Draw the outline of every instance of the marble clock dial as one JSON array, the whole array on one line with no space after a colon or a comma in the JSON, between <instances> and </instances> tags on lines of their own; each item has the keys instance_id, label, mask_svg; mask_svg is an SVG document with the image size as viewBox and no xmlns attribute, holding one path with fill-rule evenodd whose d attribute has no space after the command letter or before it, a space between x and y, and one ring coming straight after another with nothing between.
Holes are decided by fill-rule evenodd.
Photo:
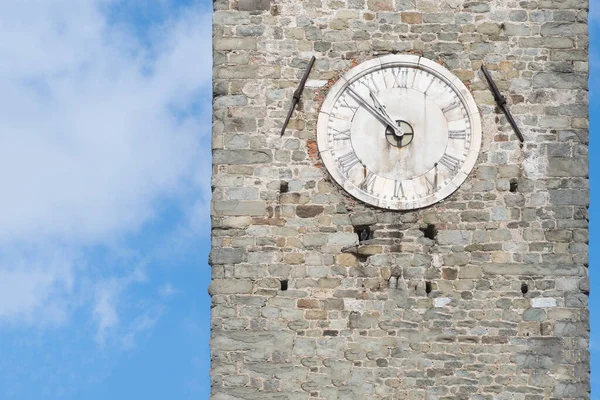
<instances>
[{"instance_id":1,"label":"marble clock dial","mask_svg":"<svg viewBox=\"0 0 600 400\"><path fill-rule=\"evenodd\" d=\"M317 129L318 148L323 161L334 180L355 198L381 208L403 210L419 208L433 204L452 194L465 180L475 164L481 144L481 123L478 110L473 97L463 83L449 71L433 61L413 55L390 55L362 63L348 71L330 90L321 108Z\"/></svg>"}]
</instances>

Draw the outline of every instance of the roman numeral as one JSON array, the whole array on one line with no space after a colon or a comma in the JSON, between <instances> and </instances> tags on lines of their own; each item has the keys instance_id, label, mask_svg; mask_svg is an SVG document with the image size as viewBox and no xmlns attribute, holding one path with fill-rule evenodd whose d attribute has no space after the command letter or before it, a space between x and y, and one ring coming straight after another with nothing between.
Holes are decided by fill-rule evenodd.
<instances>
[{"instance_id":1,"label":"roman numeral","mask_svg":"<svg viewBox=\"0 0 600 400\"><path fill-rule=\"evenodd\" d=\"M460 161L459 159L448 154L444 154L440 160L439 163L443 165L447 168L452 171L456 170L460 165Z\"/></svg>"},{"instance_id":2,"label":"roman numeral","mask_svg":"<svg viewBox=\"0 0 600 400\"><path fill-rule=\"evenodd\" d=\"M425 96L426 95L428 91L431 87L434 82L434 79L432 79L429 83L425 91L424 92Z\"/></svg>"},{"instance_id":3,"label":"roman numeral","mask_svg":"<svg viewBox=\"0 0 600 400\"><path fill-rule=\"evenodd\" d=\"M377 177L377 175L370 171L368 171L363 181L360 185L361 190L367 190L372 193L374 188L375 181Z\"/></svg>"},{"instance_id":4,"label":"roman numeral","mask_svg":"<svg viewBox=\"0 0 600 400\"><path fill-rule=\"evenodd\" d=\"M442 112L445 114L455 109L460 106L461 103L457 100L454 100L452 103L442 109Z\"/></svg>"},{"instance_id":5,"label":"roman numeral","mask_svg":"<svg viewBox=\"0 0 600 400\"><path fill-rule=\"evenodd\" d=\"M394 197L396 198L405 197L404 190L403 186L401 181L394 181Z\"/></svg>"},{"instance_id":6,"label":"roman numeral","mask_svg":"<svg viewBox=\"0 0 600 400\"><path fill-rule=\"evenodd\" d=\"M371 74L366 77L366 78L359 81L362 85L366 87L370 92L379 92L379 88L374 79L374 76Z\"/></svg>"},{"instance_id":7,"label":"roman numeral","mask_svg":"<svg viewBox=\"0 0 600 400\"><path fill-rule=\"evenodd\" d=\"M450 130L449 133L448 137L451 139L465 139L466 137L466 130Z\"/></svg>"},{"instance_id":8,"label":"roman numeral","mask_svg":"<svg viewBox=\"0 0 600 400\"><path fill-rule=\"evenodd\" d=\"M358 163L359 163L359 160L354 152L351 150L350 152L340 157L338 160L339 163L343 173L346 174L350 171L350 169Z\"/></svg>"},{"instance_id":9,"label":"roman numeral","mask_svg":"<svg viewBox=\"0 0 600 400\"><path fill-rule=\"evenodd\" d=\"M427 176L424 176L424 177L426 184L427 188L427 192L428 194L434 191L435 190L435 186L433 182L431 182Z\"/></svg>"},{"instance_id":10,"label":"roman numeral","mask_svg":"<svg viewBox=\"0 0 600 400\"><path fill-rule=\"evenodd\" d=\"M345 96L341 100L343 104L341 104L341 107L345 107L351 110L353 112L351 113L356 113L359 107L358 105L354 106L350 105L350 104Z\"/></svg>"},{"instance_id":11,"label":"roman numeral","mask_svg":"<svg viewBox=\"0 0 600 400\"><path fill-rule=\"evenodd\" d=\"M335 141L350 140L350 129L342 131L340 131L334 128L331 129L335 132L333 132L333 140Z\"/></svg>"},{"instance_id":12,"label":"roman numeral","mask_svg":"<svg viewBox=\"0 0 600 400\"><path fill-rule=\"evenodd\" d=\"M394 80L395 82L394 87L406 88L407 87L408 75L408 70L404 68L400 68L398 69L393 71Z\"/></svg>"}]
</instances>

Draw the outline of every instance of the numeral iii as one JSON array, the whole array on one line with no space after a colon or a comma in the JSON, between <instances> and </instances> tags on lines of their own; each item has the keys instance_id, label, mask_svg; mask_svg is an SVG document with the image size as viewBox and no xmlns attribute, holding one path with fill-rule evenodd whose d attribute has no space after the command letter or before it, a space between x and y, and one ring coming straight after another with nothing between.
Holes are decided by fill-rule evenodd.
<instances>
[{"instance_id":1,"label":"numeral iii","mask_svg":"<svg viewBox=\"0 0 600 400\"><path fill-rule=\"evenodd\" d=\"M456 130L452 131L453 130L449 131L449 138L452 139L465 139L466 137L466 131L464 130Z\"/></svg>"}]
</instances>

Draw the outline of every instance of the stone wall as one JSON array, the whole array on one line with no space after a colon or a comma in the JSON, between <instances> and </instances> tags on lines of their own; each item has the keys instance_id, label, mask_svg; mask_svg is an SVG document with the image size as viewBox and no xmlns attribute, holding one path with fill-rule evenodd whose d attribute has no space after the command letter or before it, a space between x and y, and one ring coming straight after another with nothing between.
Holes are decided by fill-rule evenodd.
<instances>
[{"instance_id":1,"label":"stone wall","mask_svg":"<svg viewBox=\"0 0 600 400\"><path fill-rule=\"evenodd\" d=\"M589 399L588 238L588 71L587 0L486 1L436 0L218 0L214 2L214 65L212 251L211 379L213 399L527 399ZM315 142L317 113L329 85L355 64L389 52L419 54L442 63L465 82L477 101L483 120L483 145L475 169L458 191L441 203L412 212L386 212L357 203L332 182L320 162ZM483 62L491 71L524 134L526 143L521 145L495 103L479 69ZM311 55L318 57L301 101L284 137L279 136L293 93Z\"/></svg>"}]
</instances>

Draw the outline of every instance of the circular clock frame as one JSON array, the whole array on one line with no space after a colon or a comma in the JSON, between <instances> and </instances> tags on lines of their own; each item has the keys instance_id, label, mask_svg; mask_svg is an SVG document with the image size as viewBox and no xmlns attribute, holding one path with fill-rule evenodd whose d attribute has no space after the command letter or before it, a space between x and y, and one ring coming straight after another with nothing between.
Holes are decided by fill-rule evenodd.
<instances>
[{"instance_id":1,"label":"circular clock frame","mask_svg":"<svg viewBox=\"0 0 600 400\"><path fill-rule=\"evenodd\" d=\"M408 210L426 207L447 198L464 182L475 165L481 145L481 120L475 100L461 80L444 67L426 58L414 55L388 55L361 63L348 71L331 87L321 107L317 125L317 144L323 163L333 178L344 190L357 199L376 207L395 210ZM409 140L401 140L406 129L411 130ZM386 125L386 121L395 121L400 128ZM393 135L397 136L397 144L393 145Z\"/></svg>"}]
</instances>

